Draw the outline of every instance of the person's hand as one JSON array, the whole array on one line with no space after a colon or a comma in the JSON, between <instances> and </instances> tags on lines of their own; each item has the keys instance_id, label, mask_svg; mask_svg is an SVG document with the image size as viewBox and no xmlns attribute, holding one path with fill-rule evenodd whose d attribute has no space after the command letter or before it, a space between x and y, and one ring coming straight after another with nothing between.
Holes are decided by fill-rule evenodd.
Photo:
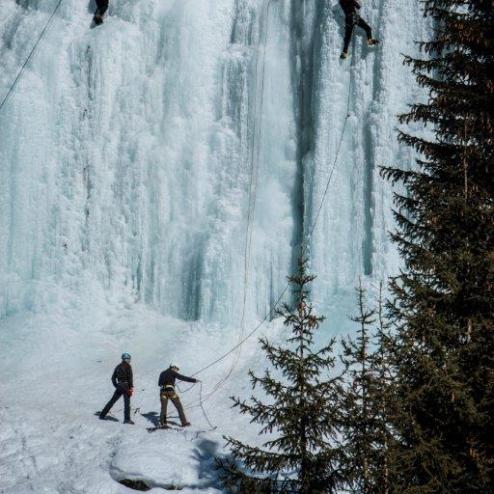
<instances>
[{"instance_id":1,"label":"person's hand","mask_svg":"<svg viewBox=\"0 0 494 494\"><path fill-rule=\"evenodd\" d=\"M130 388L128 391L128 395L131 396L132 396L134 392L134 388Z\"/></svg>"}]
</instances>

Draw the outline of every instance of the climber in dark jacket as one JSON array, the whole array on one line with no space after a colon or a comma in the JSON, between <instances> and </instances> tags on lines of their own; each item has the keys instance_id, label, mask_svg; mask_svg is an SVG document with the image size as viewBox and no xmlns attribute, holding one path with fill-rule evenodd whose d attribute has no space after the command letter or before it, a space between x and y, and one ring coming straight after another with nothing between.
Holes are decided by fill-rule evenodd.
<instances>
[{"instance_id":1,"label":"climber in dark jacket","mask_svg":"<svg viewBox=\"0 0 494 494\"><path fill-rule=\"evenodd\" d=\"M160 373L158 384L160 388L161 413L160 418L160 425L163 429L167 427L167 410L168 400L171 399L179 415L182 427L190 426L190 422L187 421L181 402L175 390L175 385L176 379L183 381L195 383L200 381L196 379L178 374L179 367L171 363L170 368Z\"/></svg>"},{"instance_id":2,"label":"climber in dark jacket","mask_svg":"<svg viewBox=\"0 0 494 494\"><path fill-rule=\"evenodd\" d=\"M96 0L97 7L96 11L94 15L94 23L98 25L103 23L103 17L106 12L108 8L109 0Z\"/></svg>"},{"instance_id":3,"label":"climber in dark jacket","mask_svg":"<svg viewBox=\"0 0 494 494\"><path fill-rule=\"evenodd\" d=\"M371 28L360 16L357 11L362 7L357 0L339 0L340 5L345 15L345 27L344 46L340 58L345 59L348 55L348 50L355 24L365 30L369 46L377 45L379 41L373 38Z\"/></svg>"},{"instance_id":4,"label":"climber in dark jacket","mask_svg":"<svg viewBox=\"0 0 494 494\"><path fill-rule=\"evenodd\" d=\"M124 423L133 425L134 423L130 417L130 398L133 393L133 377L132 368L130 364L131 358L130 354L125 353L121 355L122 361L115 369L111 378L111 380L115 388L114 394L101 412L99 417L103 420L106 416L112 407L122 395L124 399Z\"/></svg>"}]
</instances>

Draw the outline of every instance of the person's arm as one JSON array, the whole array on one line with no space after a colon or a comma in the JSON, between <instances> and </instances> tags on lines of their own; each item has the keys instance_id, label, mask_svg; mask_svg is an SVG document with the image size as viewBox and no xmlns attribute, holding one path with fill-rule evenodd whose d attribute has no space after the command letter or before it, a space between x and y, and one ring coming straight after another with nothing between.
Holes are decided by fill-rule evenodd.
<instances>
[{"instance_id":1,"label":"person's arm","mask_svg":"<svg viewBox=\"0 0 494 494\"><path fill-rule=\"evenodd\" d=\"M194 378L190 377L184 376L176 372L175 373L175 377L180 380L183 381L194 383L198 382L198 380Z\"/></svg>"},{"instance_id":2,"label":"person's arm","mask_svg":"<svg viewBox=\"0 0 494 494\"><path fill-rule=\"evenodd\" d=\"M128 375L128 380L129 388L132 389L133 389L133 373L132 368L133 367L129 366Z\"/></svg>"},{"instance_id":3,"label":"person's arm","mask_svg":"<svg viewBox=\"0 0 494 494\"><path fill-rule=\"evenodd\" d=\"M119 387L118 386L117 379L117 373L118 365L114 370L113 374L112 375L111 380L115 388Z\"/></svg>"},{"instance_id":4,"label":"person's arm","mask_svg":"<svg viewBox=\"0 0 494 494\"><path fill-rule=\"evenodd\" d=\"M162 387L164 383L164 372L161 372L159 378L158 382L158 386Z\"/></svg>"}]
</instances>

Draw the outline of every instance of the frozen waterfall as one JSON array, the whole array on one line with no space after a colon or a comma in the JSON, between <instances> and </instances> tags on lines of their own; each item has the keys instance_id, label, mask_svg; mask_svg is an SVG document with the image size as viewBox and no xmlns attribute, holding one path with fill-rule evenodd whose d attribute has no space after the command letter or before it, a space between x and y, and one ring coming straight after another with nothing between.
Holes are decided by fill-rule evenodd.
<instances>
[{"instance_id":1,"label":"frozen waterfall","mask_svg":"<svg viewBox=\"0 0 494 494\"><path fill-rule=\"evenodd\" d=\"M89 30L93 7L90 1L64 0L10 99L0 114L0 317L57 302L60 292L145 302L163 314L182 319L237 324L245 296L250 320L264 315L282 291L304 239L308 239L312 269L318 274L313 297L325 314L350 296L360 274L376 282L395 270L399 262L387 235L392 226L390 185L379 177L378 166L386 164L412 165L413 155L395 142L396 115L417 98L413 77L402 63L402 53L415 54L414 40L422 38L426 29L419 3L406 0L367 0L362 10L382 44L370 50L357 29L349 60L340 61L344 20L336 0L112 0L106 24ZM6 92L58 1L54 0L3 0L0 15L0 97ZM314 231L310 232L333 165L335 170Z\"/></svg>"},{"instance_id":2,"label":"frozen waterfall","mask_svg":"<svg viewBox=\"0 0 494 494\"><path fill-rule=\"evenodd\" d=\"M382 43L371 49L357 28L349 59L340 61L344 20L337 0L110 0L110 12L103 25L90 30L94 0L0 0L0 105L59 1L60 6L0 115L0 376L0 491L12 494L64 493L119 494L131 492L118 482L123 479L143 480L157 492L220 494L213 458L228 454L223 436L233 436L259 446L266 436L258 436L255 425L231 407L229 397L250 395L248 369L261 372L268 365L255 337L237 344L253 327L276 344L287 337L280 319L258 326L283 291L303 245L317 276L312 295L318 312L329 318L319 337L353 329L347 315L355 312L354 289L361 275L370 289L398 269L400 261L387 233L393 228L391 185L379 178L379 165L413 166L414 155L396 142L397 115L422 96L408 67L402 66L402 53L416 54L415 40L423 39L428 29L416 0L363 0L362 13ZM158 373L173 360L185 375L198 375L205 385L180 390L192 428L148 434L147 429L159 419ZM135 390L132 400L134 427L118 423L123 413L120 402L112 409L115 422L99 421L97 415L114 390L109 378L123 351L132 354Z\"/></svg>"}]
</instances>

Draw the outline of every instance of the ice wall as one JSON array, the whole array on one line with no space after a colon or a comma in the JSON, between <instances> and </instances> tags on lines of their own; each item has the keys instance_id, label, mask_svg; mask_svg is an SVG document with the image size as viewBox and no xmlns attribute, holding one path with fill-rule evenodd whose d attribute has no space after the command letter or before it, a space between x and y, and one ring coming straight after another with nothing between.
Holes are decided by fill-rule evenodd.
<instances>
[{"instance_id":1,"label":"ice wall","mask_svg":"<svg viewBox=\"0 0 494 494\"><path fill-rule=\"evenodd\" d=\"M145 302L172 316L190 320L238 324L245 299L247 320L262 316L281 292L303 240L307 238L312 267L319 275L313 296L325 312L349 298L359 274L378 281L397 268L397 259L386 233L392 227L390 186L378 177L379 164L411 165L413 157L395 141L396 115L417 97L409 70L401 65L402 53L414 53L425 28L417 3L406 0L367 0L362 11L382 41L377 49L368 49L358 31L348 61L339 61L344 20L335 0L111 0L110 15L103 26L90 30L92 1L65 0L0 117L0 316L24 309L37 309L55 300L61 290L83 297L96 294L112 299ZM0 95L4 95L58 0L3 0L0 15ZM328 176L334 170L326 200L318 213Z\"/></svg>"}]
</instances>

